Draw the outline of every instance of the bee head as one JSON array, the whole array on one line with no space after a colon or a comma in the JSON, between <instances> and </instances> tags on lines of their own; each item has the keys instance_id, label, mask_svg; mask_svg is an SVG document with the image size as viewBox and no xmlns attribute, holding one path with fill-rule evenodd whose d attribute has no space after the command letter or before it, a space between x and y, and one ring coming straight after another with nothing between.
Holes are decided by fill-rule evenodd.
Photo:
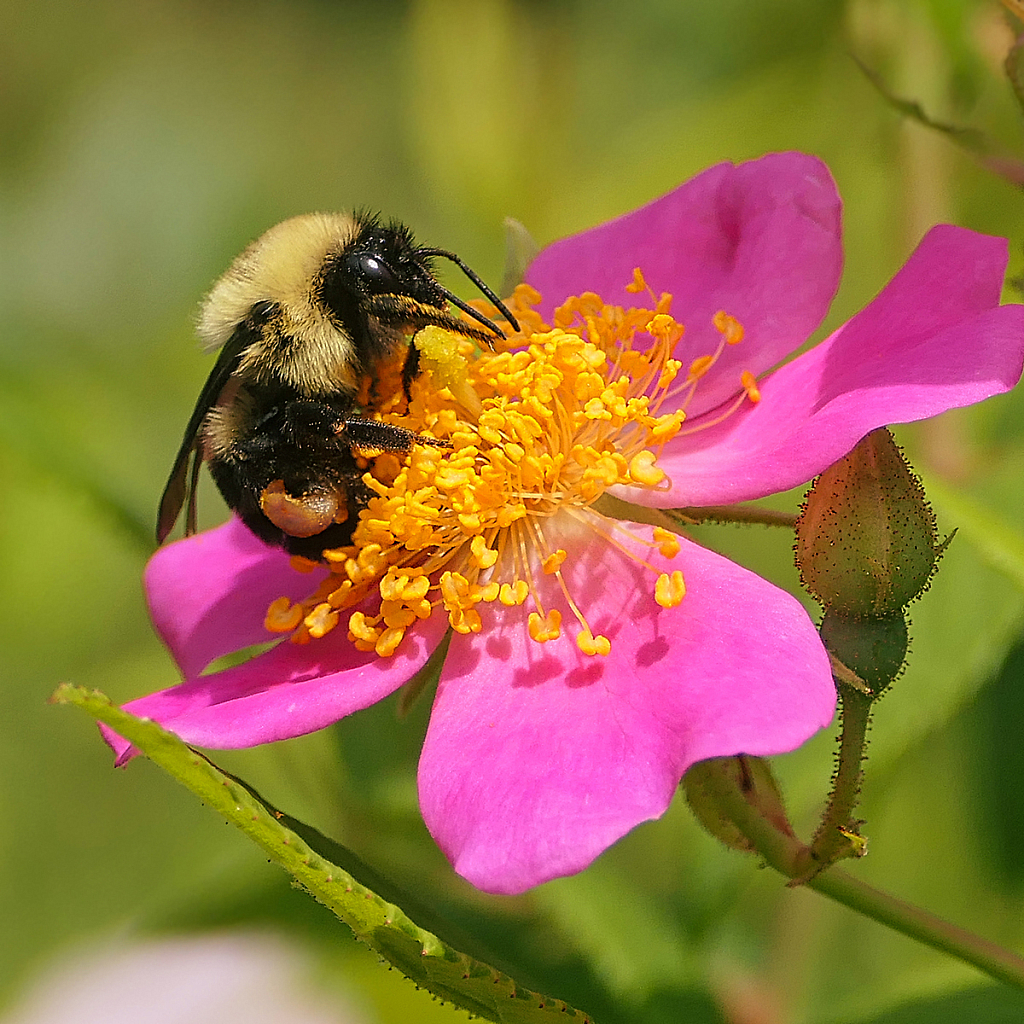
<instances>
[{"instance_id":1,"label":"bee head","mask_svg":"<svg viewBox=\"0 0 1024 1024\"><path fill-rule=\"evenodd\" d=\"M409 229L398 223L382 224L377 217L357 216L359 228L349 243L325 260L317 285L321 300L352 336L373 349L372 339L383 341L397 331L420 328L432 324L475 339L493 348L493 337L503 338L504 334L494 322L462 301L439 283L434 273L433 260L438 257L454 261L496 306L517 330L518 324L497 296L455 255L443 250L416 247ZM464 311L482 326L476 327L446 311L449 303ZM372 357L372 351L360 354Z\"/></svg>"}]
</instances>

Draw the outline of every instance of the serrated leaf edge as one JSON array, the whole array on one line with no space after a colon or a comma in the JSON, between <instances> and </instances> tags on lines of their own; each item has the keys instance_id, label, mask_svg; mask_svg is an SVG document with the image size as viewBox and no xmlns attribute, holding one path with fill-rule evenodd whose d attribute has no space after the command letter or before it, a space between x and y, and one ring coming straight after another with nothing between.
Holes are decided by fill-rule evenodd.
<instances>
[{"instance_id":1,"label":"serrated leaf edge","mask_svg":"<svg viewBox=\"0 0 1024 1024\"><path fill-rule=\"evenodd\" d=\"M222 772L212 762L151 720L137 718L115 706L104 693L63 683L54 694L51 702L79 707L96 720L110 727L252 840L304 888L352 929L354 935L423 989L471 1014L501 1024L542 1024L554 1015L583 1024L596 1024L591 1018L563 1001L531 991L497 969L454 948L410 919L400 907L388 902L344 870L316 853L301 837L285 826L239 782ZM414 949L401 949L410 942Z\"/></svg>"}]
</instances>

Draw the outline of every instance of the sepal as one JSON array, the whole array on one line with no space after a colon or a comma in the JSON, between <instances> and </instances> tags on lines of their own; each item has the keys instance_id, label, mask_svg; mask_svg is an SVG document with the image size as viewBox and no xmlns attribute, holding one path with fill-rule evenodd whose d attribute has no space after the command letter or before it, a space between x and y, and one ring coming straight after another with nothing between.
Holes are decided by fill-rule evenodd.
<instances>
[{"instance_id":1,"label":"sepal","mask_svg":"<svg viewBox=\"0 0 1024 1024\"><path fill-rule=\"evenodd\" d=\"M755 851L755 845L736 822L729 805L737 796L777 832L790 836L794 834L786 813L781 792L766 759L745 755L704 760L693 765L683 778L682 785L688 804L702 826L713 836L730 848L748 852Z\"/></svg>"}]
</instances>

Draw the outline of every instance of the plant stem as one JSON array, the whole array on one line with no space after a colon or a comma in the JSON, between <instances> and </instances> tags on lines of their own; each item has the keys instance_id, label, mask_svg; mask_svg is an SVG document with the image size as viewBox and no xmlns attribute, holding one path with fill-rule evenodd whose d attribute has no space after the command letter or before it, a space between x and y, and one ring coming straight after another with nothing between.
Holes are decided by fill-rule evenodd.
<instances>
[{"instance_id":1,"label":"plant stem","mask_svg":"<svg viewBox=\"0 0 1024 1024\"><path fill-rule=\"evenodd\" d=\"M797 514L778 511L751 504L752 505L736 505L693 507L664 510L671 517L692 524L707 522L779 526L791 529L796 528Z\"/></svg>"},{"instance_id":2,"label":"plant stem","mask_svg":"<svg viewBox=\"0 0 1024 1024\"><path fill-rule=\"evenodd\" d=\"M806 886L905 935L972 965L994 978L1019 989L1024 989L1024 958L872 886L839 869L829 868L807 881ZM810 849L798 839L779 831L753 806L746 801L740 791L726 782L713 783L715 794L729 818L746 836L769 865L798 884L812 873L815 866Z\"/></svg>"},{"instance_id":3,"label":"plant stem","mask_svg":"<svg viewBox=\"0 0 1024 1024\"><path fill-rule=\"evenodd\" d=\"M811 849L813 857L824 868L840 858L862 854L866 850L862 841L858 847L851 838L852 833L855 837L857 824L852 816L859 798L863 776L862 767L873 696L840 682L838 689L841 706L840 714L841 732L837 766L828 803L820 824L812 840Z\"/></svg>"},{"instance_id":4,"label":"plant stem","mask_svg":"<svg viewBox=\"0 0 1024 1024\"><path fill-rule=\"evenodd\" d=\"M845 871L833 868L822 872L808 883L808 887L907 936L968 963L996 979L1019 989L1024 989L1024 958L987 940L881 890L876 889Z\"/></svg>"},{"instance_id":5,"label":"plant stem","mask_svg":"<svg viewBox=\"0 0 1024 1024\"><path fill-rule=\"evenodd\" d=\"M746 504L669 509L651 508L633 505L606 492L599 497L592 507L610 518L623 519L667 527L690 526L705 522L713 522L727 524L753 524L794 529L798 518L796 514L778 511L753 504Z\"/></svg>"}]
</instances>

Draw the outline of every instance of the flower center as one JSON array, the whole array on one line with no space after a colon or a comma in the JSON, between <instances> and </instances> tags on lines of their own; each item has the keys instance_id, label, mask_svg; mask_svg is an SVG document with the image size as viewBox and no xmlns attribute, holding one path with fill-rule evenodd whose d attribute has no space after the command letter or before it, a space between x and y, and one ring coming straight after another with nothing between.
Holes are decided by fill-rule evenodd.
<instances>
[{"instance_id":1,"label":"flower center","mask_svg":"<svg viewBox=\"0 0 1024 1024\"><path fill-rule=\"evenodd\" d=\"M450 449L416 444L408 455L368 455L364 481L374 494L360 515L350 546L323 552L331 573L308 600L295 604L281 597L268 609L266 627L303 643L327 634L347 616L348 635L358 648L390 656L411 625L434 614L447 614L452 629L466 634L481 631L480 602L528 607L527 629L534 642L543 643L561 636L561 612L544 606L537 585L538 573L554 576L577 622L576 644L587 655L610 653L610 640L592 632L561 571L569 553L548 541L554 517L569 516L592 529L595 543L615 543L606 520L589 507L613 484L657 488L667 485L656 458L661 446L681 431L694 390L727 345L742 340L743 327L724 312L714 318L722 339L717 352L695 359L685 374L672 353L685 328L670 315L671 295L654 298L638 269L628 290L651 294L654 309L608 306L593 292L574 297L555 310L551 326L532 308L541 298L530 286L520 285L511 304L523 329L503 351L474 353L471 343L432 326L416 334L422 372L400 417L401 389L396 387L393 403L377 412L381 419L449 443ZM651 570L655 600L665 608L680 604L686 591L681 572L661 573L644 563ZM656 527L653 542L664 558L673 558L680 546L676 534ZM737 402L758 399L754 377L745 373ZM658 412L669 397L671 411Z\"/></svg>"}]
</instances>

